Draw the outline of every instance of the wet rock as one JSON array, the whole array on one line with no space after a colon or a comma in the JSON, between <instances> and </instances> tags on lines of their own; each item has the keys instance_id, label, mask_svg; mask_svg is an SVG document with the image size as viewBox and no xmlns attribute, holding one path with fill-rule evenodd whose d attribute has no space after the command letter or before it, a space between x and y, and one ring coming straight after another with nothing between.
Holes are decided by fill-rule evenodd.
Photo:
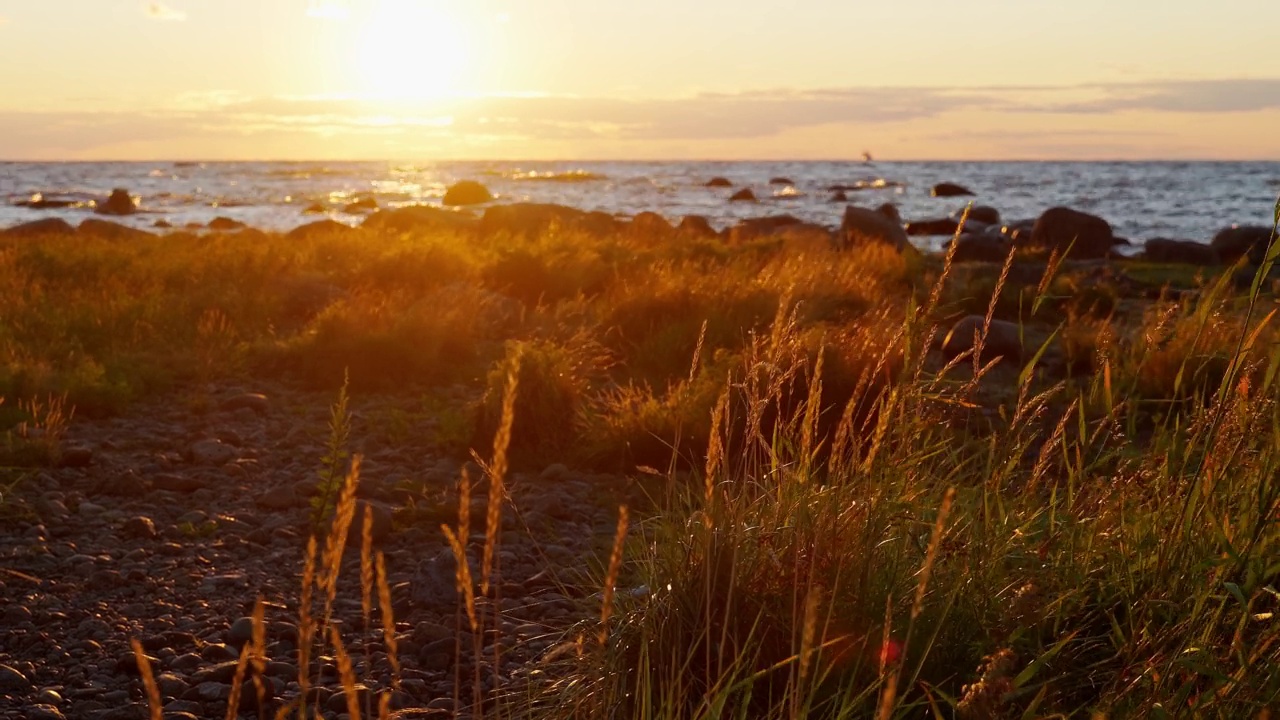
<instances>
[{"instance_id":1,"label":"wet rock","mask_svg":"<svg viewBox=\"0 0 1280 720\"><path fill-rule=\"evenodd\" d=\"M456 183L447 189L442 201L443 205L455 206L479 204L489 202L494 199L489 190L481 183L469 180L464 180Z\"/></svg>"},{"instance_id":2,"label":"wet rock","mask_svg":"<svg viewBox=\"0 0 1280 720\"><path fill-rule=\"evenodd\" d=\"M963 234L958 238L947 242L943 248L948 248L954 244L955 248L953 262L986 262L1003 263L1006 259L1012 246L1006 239L999 235L983 234Z\"/></svg>"},{"instance_id":3,"label":"wet rock","mask_svg":"<svg viewBox=\"0 0 1280 720\"><path fill-rule=\"evenodd\" d=\"M931 189L931 196L936 197L972 196L976 194L964 186L948 182L944 182L936 185Z\"/></svg>"},{"instance_id":4,"label":"wet rock","mask_svg":"<svg viewBox=\"0 0 1280 720\"><path fill-rule=\"evenodd\" d=\"M991 321L984 339L979 360L984 363L998 357L1014 362L1021 360L1023 352L1022 328L1016 323L995 319ZM985 322L985 317L980 315L971 315L963 318L954 325L943 341L942 350L945 357L950 360L974 348L975 333L981 333Z\"/></svg>"},{"instance_id":5,"label":"wet rock","mask_svg":"<svg viewBox=\"0 0 1280 720\"><path fill-rule=\"evenodd\" d=\"M835 202L844 203L848 201L848 194L843 190L836 190L829 199L829 202Z\"/></svg>"},{"instance_id":6,"label":"wet rock","mask_svg":"<svg viewBox=\"0 0 1280 720\"><path fill-rule=\"evenodd\" d=\"M783 177L774 177L769 180L769 185L777 185L794 186L795 182L789 178Z\"/></svg>"},{"instance_id":7,"label":"wet rock","mask_svg":"<svg viewBox=\"0 0 1280 720\"><path fill-rule=\"evenodd\" d=\"M885 243L899 250L905 249L909 244L908 236L901 226L881 212L847 205L840 229L841 245L847 247L873 242Z\"/></svg>"},{"instance_id":8,"label":"wet rock","mask_svg":"<svg viewBox=\"0 0 1280 720\"><path fill-rule=\"evenodd\" d=\"M778 215L745 219L726 231L726 240L732 244L740 244L776 235L782 228L801 224L802 220L790 215Z\"/></svg>"},{"instance_id":9,"label":"wet rock","mask_svg":"<svg viewBox=\"0 0 1280 720\"><path fill-rule=\"evenodd\" d=\"M1180 263L1205 266L1216 265L1220 262L1218 251L1213 247L1197 241L1155 238L1146 242L1140 258L1151 262L1168 263Z\"/></svg>"},{"instance_id":10,"label":"wet rock","mask_svg":"<svg viewBox=\"0 0 1280 720\"><path fill-rule=\"evenodd\" d=\"M1264 226L1246 226L1234 225L1219 231L1212 239L1210 244L1224 263L1233 263L1242 257L1247 256L1250 263L1260 264L1267 245L1271 238L1272 228Z\"/></svg>"},{"instance_id":11,"label":"wet rock","mask_svg":"<svg viewBox=\"0 0 1280 720\"><path fill-rule=\"evenodd\" d=\"M1111 226L1103 219L1093 215L1064 207L1055 207L1047 210L1036 220L1029 239L1026 245L1040 250L1067 253L1073 259L1099 259L1108 257L1116 241ZM1023 241L1019 238L1014 241L1023 246Z\"/></svg>"},{"instance_id":12,"label":"wet rock","mask_svg":"<svg viewBox=\"0 0 1280 720\"><path fill-rule=\"evenodd\" d=\"M43 704L39 704L28 708L26 716L27 720L65 720L65 717L59 709L53 705Z\"/></svg>"},{"instance_id":13,"label":"wet rock","mask_svg":"<svg viewBox=\"0 0 1280 720\"><path fill-rule=\"evenodd\" d=\"M732 187L733 183L725 177L714 177L705 183L705 187L718 188L725 188Z\"/></svg>"},{"instance_id":14,"label":"wet rock","mask_svg":"<svg viewBox=\"0 0 1280 720\"><path fill-rule=\"evenodd\" d=\"M905 231L910 236L954 235L960 224L955 220L946 218L914 221L907 224Z\"/></svg>"},{"instance_id":15,"label":"wet rock","mask_svg":"<svg viewBox=\"0 0 1280 720\"><path fill-rule=\"evenodd\" d=\"M4 230L0 230L0 237L26 238L44 236L63 236L75 234L75 228L66 221L60 218L45 218L40 220L20 224Z\"/></svg>"},{"instance_id":16,"label":"wet rock","mask_svg":"<svg viewBox=\"0 0 1280 720\"><path fill-rule=\"evenodd\" d=\"M247 224L230 218L219 216L210 221L207 226L209 229L217 231L239 230L248 227Z\"/></svg>"},{"instance_id":17,"label":"wet rock","mask_svg":"<svg viewBox=\"0 0 1280 720\"><path fill-rule=\"evenodd\" d=\"M159 229L170 229L174 226L170 222L166 220L160 219L152 223L152 227Z\"/></svg>"},{"instance_id":18,"label":"wet rock","mask_svg":"<svg viewBox=\"0 0 1280 720\"><path fill-rule=\"evenodd\" d=\"M995 207L979 205L970 208L968 218L970 222L977 222L989 225L998 225L1001 221L1001 217L999 212ZM955 212L954 216L957 220L962 216L963 210Z\"/></svg>"},{"instance_id":19,"label":"wet rock","mask_svg":"<svg viewBox=\"0 0 1280 720\"><path fill-rule=\"evenodd\" d=\"M269 398L265 395L257 393L243 393L225 399L218 405L221 410L227 412L233 412L243 408L247 408L260 416L265 416L270 412L271 406Z\"/></svg>"},{"instance_id":20,"label":"wet rock","mask_svg":"<svg viewBox=\"0 0 1280 720\"><path fill-rule=\"evenodd\" d=\"M113 190L105 202L99 204L95 210L99 214L120 216L133 214L138 211L134 200L126 189L118 188Z\"/></svg>"},{"instance_id":21,"label":"wet rock","mask_svg":"<svg viewBox=\"0 0 1280 720\"><path fill-rule=\"evenodd\" d=\"M733 193L729 199L732 202L757 202L757 198L752 190L748 188L745 188Z\"/></svg>"}]
</instances>

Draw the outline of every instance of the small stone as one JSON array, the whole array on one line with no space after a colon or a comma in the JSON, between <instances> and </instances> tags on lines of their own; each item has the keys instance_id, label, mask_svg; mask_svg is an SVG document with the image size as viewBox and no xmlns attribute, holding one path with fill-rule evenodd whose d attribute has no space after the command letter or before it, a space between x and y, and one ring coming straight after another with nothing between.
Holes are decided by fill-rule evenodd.
<instances>
[{"instance_id":1,"label":"small stone","mask_svg":"<svg viewBox=\"0 0 1280 720\"><path fill-rule=\"evenodd\" d=\"M93 452L92 448L85 446L73 446L62 449L60 463L61 467L75 468L80 468L89 466L92 462L93 458Z\"/></svg>"},{"instance_id":2,"label":"small stone","mask_svg":"<svg viewBox=\"0 0 1280 720\"><path fill-rule=\"evenodd\" d=\"M105 507L88 501L82 501L79 505L78 511L81 516L90 516L102 514L106 509Z\"/></svg>"},{"instance_id":3,"label":"small stone","mask_svg":"<svg viewBox=\"0 0 1280 720\"><path fill-rule=\"evenodd\" d=\"M194 477L165 473L153 475L151 479L154 489L176 492L190 493L203 488L205 483Z\"/></svg>"},{"instance_id":4,"label":"small stone","mask_svg":"<svg viewBox=\"0 0 1280 720\"><path fill-rule=\"evenodd\" d=\"M197 465L222 466L236 458L239 454L236 448L217 439L205 439L194 443L186 450L186 456L189 461Z\"/></svg>"},{"instance_id":5,"label":"small stone","mask_svg":"<svg viewBox=\"0 0 1280 720\"><path fill-rule=\"evenodd\" d=\"M295 508L301 504L300 499L292 486L277 486L257 496L254 502L260 507L272 510L285 510Z\"/></svg>"},{"instance_id":6,"label":"small stone","mask_svg":"<svg viewBox=\"0 0 1280 720\"><path fill-rule=\"evenodd\" d=\"M553 481L561 479L570 473L567 466L561 463L553 463L545 468L540 474L540 479L544 480Z\"/></svg>"},{"instance_id":7,"label":"small stone","mask_svg":"<svg viewBox=\"0 0 1280 720\"><path fill-rule=\"evenodd\" d=\"M261 416L267 415L270 411L270 401L266 395L257 393L245 393L225 399L220 405L221 410L231 412L246 408Z\"/></svg>"},{"instance_id":8,"label":"small stone","mask_svg":"<svg viewBox=\"0 0 1280 720\"><path fill-rule=\"evenodd\" d=\"M253 636L254 624L253 618L249 617L241 617L234 622L230 627L227 635L229 644L236 647L240 647L251 641Z\"/></svg>"},{"instance_id":9,"label":"small stone","mask_svg":"<svg viewBox=\"0 0 1280 720\"><path fill-rule=\"evenodd\" d=\"M158 535L154 523L149 517L143 516L137 516L126 521L122 527L121 532L125 537L150 540L155 539Z\"/></svg>"},{"instance_id":10,"label":"small stone","mask_svg":"<svg viewBox=\"0 0 1280 720\"><path fill-rule=\"evenodd\" d=\"M25 675L9 665L0 664L0 690L19 692L27 692L31 687L31 683Z\"/></svg>"},{"instance_id":11,"label":"small stone","mask_svg":"<svg viewBox=\"0 0 1280 720\"><path fill-rule=\"evenodd\" d=\"M196 672L191 678L192 682L198 685L210 683L231 683L237 671L238 660L225 660ZM227 646L219 646L224 648Z\"/></svg>"},{"instance_id":12,"label":"small stone","mask_svg":"<svg viewBox=\"0 0 1280 720\"><path fill-rule=\"evenodd\" d=\"M25 717L29 720L65 720L65 717L57 707L47 704L38 704L27 709Z\"/></svg>"}]
</instances>

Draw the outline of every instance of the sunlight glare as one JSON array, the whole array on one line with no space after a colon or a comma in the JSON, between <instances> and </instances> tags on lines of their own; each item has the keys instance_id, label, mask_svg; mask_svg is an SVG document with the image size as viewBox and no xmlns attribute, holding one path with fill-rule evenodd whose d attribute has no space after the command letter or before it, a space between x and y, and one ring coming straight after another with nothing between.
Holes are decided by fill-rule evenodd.
<instances>
[{"instance_id":1,"label":"sunlight glare","mask_svg":"<svg viewBox=\"0 0 1280 720\"><path fill-rule=\"evenodd\" d=\"M464 89L457 86L460 76L464 75L471 61L470 44L458 19L445 10L439 0L376 0L376 4L360 32L354 67L359 74L357 84L364 94L376 99L410 101L440 99Z\"/></svg>"}]
</instances>

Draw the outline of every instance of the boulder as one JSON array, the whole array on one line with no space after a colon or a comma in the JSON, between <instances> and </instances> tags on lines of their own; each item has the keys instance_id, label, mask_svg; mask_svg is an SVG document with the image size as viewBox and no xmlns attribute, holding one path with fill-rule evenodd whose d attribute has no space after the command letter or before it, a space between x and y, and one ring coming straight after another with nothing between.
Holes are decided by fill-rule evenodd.
<instances>
[{"instance_id":1,"label":"boulder","mask_svg":"<svg viewBox=\"0 0 1280 720\"><path fill-rule=\"evenodd\" d=\"M478 225L480 231L488 234L502 232L528 236L540 234L553 227L574 230L599 236L618 232L622 225L608 213L598 212L589 213L578 209L555 204L531 203L518 203L489 207L485 212Z\"/></svg>"},{"instance_id":2,"label":"boulder","mask_svg":"<svg viewBox=\"0 0 1280 720\"><path fill-rule=\"evenodd\" d=\"M947 242L943 247L949 249L953 244L955 248L953 258L953 262L991 262L1004 263L1012 246L1005 238L998 235L966 233L953 240Z\"/></svg>"},{"instance_id":3,"label":"boulder","mask_svg":"<svg viewBox=\"0 0 1280 720\"><path fill-rule=\"evenodd\" d=\"M727 241L732 244L738 244L776 235L784 227L801 224L801 220L790 215L779 215L744 219L734 226L727 229L726 234Z\"/></svg>"},{"instance_id":4,"label":"boulder","mask_svg":"<svg viewBox=\"0 0 1280 720\"><path fill-rule=\"evenodd\" d=\"M833 192L829 202L847 202L848 198L847 193L843 190L837 190Z\"/></svg>"},{"instance_id":5,"label":"boulder","mask_svg":"<svg viewBox=\"0 0 1280 720\"><path fill-rule=\"evenodd\" d=\"M365 197L356 200L344 206L343 212L349 214L362 214L376 211L380 208L375 198L369 197Z\"/></svg>"},{"instance_id":6,"label":"boulder","mask_svg":"<svg viewBox=\"0 0 1280 720\"><path fill-rule=\"evenodd\" d=\"M884 217L901 226L903 221L898 208L896 204L892 203L883 203L874 210Z\"/></svg>"},{"instance_id":7,"label":"boulder","mask_svg":"<svg viewBox=\"0 0 1280 720\"><path fill-rule=\"evenodd\" d=\"M729 198L731 202L757 202L757 199L753 191L748 188L744 188L736 192Z\"/></svg>"},{"instance_id":8,"label":"boulder","mask_svg":"<svg viewBox=\"0 0 1280 720\"><path fill-rule=\"evenodd\" d=\"M1265 226L1246 226L1234 225L1218 232L1212 239L1210 244L1224 263L1233 263L1243 256L1247 256L1249 261L1254 264L1261 264L1263 255L1272 235L1272 228Z\"/></svg>"},{"instance_id":9,"label":"boulder","mask_svg":"<svg viewBox=\"0 0 1280 720\"><path fill-rule=\"evenodd\" d=\"M630 233L634 236L647 239L660 240L668 238L674 234L675 229L666 218L656 212L646 211L638 214L633 217L628 227Z\"/></svg>"},{"instance_id":10,"label":"boulder","mask_svg":"<svg viewBox=\"0 0 1280 720\"><path fill-rule=\"evenodd\" d=\"M947 218L939 218L912 222L908 223L905 230L909 236L921 236L954 235L959 226L958 221Z\"/></svg>"},{"instance_id":11,"label":"boulder","mask_svg":"<svg viewBox=\"0 0 1280 720\"><path fill-rule=\"evenodd\" d=\"M1070 246L1070 256L1075 259L1099 259L1109 257L1112 246L1117 244L1111 227L1103 218L1064 207L1054 207L1045 211L1035 222L1028 241L1024 243L1021 236L1014 238L1015 243L1047 251L1057 250L1065 253Z\"/></svg>"},{"instance_id":12,"label":"boulder","mask_svg":"<svg viewBox=\"0 0 1280 720\"><path fill-rule=\"evenodd\" d=\"M998 225L1001 221L1001 217L1000 213L996 208L989 206L977 205L969 209L968 223L978 222L990 225ZM963 209L954 213L953 217L958 220L963 216Z\"/></svg>"},{"instance_id":13,"label":"boulder","mask_svg":"<svg viewBox=\"0 0 1280 720\"><path fill-rule=\"evenodd\" d=\"M490 202L494 199L489 190L481 183L470 180L464 180L456 183L447 189L442 201L444 205L455 206L479 204Z\"/></svg>"},{"instance_id":14,"label":"boulder","mask_svg":"<svg viewBox=\"0 0 1280 720\"><path fill-rule=\"evenodd\" d=\"M35 193L29 200L14 202L15 206L37 210L52 209L61 209L81 206L83 203L77 200L71 199L66 199L50 198L41 193Z\"/></svg>"},{"instance_id":15,"label":"boulder","mask_svg":"<svg viewBox=\"0 0 1280 720\"><path fill-rule=\"evenodd\" d=\"M678 233L685 236L701 239L709 239L718 237L718 233L704 216L696 215L690 215L684 217L677 228Z\"/></svg>"},{"instance_id":16,"label":"boulder","mask_svg":"<svg viewBox=\"0 0 1280 720\"><path fill-rule=\"evenodd\" d=\"M335 235L340 236L353 235L357 233L356 229L339 222L329 219L325 219L302 225L285 234L286 239L295 240L307 240L326 235Z\"/></svg>"},{"instance_id":17,"label":"boulder","mask_svg":"<svg viewBox=\"0 0 1280 720\"><path fill-rule=\"evenodd\" d=\"M774 177L769 180L769 185L779 185L794 186L795 182L789 178L783 177Z\"/></svg>"},{"instance_id":18,"label":"boulder","mask_svg":"<svg viewBox=\"0 0 1280 720\"><path fill-rule=\"evenodd\" d=\"M1014 362L1021 360L1023 353L1022 328L1016 323L996 319L992 319L984 339L979 361L985 363L997 357ZM948 333L942 343L942 353L948 361L974 348L975 334L981 334L986 318L981 315L969 315L959 320Z\"/></svg>"},{"instance_id":19,"label":"boulder","mask_svg":"<svg viewBox=\"0 0 1280 720\"><path fill-rule=\"evenodd\" d=\"M158 229L170 229L174 226L167 220L160 219L155 221L152 226Z\"/></svg>"},{"instance_id":20,"label":"boulder","mask_svg":"<svg viewBox=\"0 0 1280 720\"><path fill-rule=\"evenodd\" d=\"M973 196L975 193L963 186L953 183L946 182L935 185L931 190L931 196L936 197Z\"/></svg>"},{"instance_id":21,"label":"boulder","mask_svg":"<svg viewBox=\"0 0 1280 720\"><path fill-rule=\"evenodd\" d=\"M237 230L249 227L244 223L233 219L219 216L215 218L208 223L207 227L212 230L222 231L229 230Z\"/></svg>"},{"instance_id":22,"label":"boulder","mask_svg":"<svg viewBox=\"0 0 1280 720\"><path fill-rule=\"evenodd\" d=\"M115 241L136 241L154 239L158 236L149 232L108 221L90 218L82 221L78 229L78 235L90 235Z\"/></svg>"},{"instance_id":23,"label":"boulder","mask_svg":"<svg viewBox=\"0 0 1280 720\"><path fill-rule=\"evenodd\" d=\"M405 233L409 232L433 230L444 230L467 231L476 228L478 221L472 214L429 206L419 205L377 211L366 218L361 227L377 232Z\"/></svg>"},{"instance_id":24,"label":"boulder","mask_svg":"<svg viewBox=\"0 0 1280 720\"><path fill-rule=\"evenodd\" d=\"M732 187L733 183L726 178L722 177L714 177L705 183L705 187Z\"/></svg>"},{"instance_id":25,"label":"boulder","mask_svg":"<svg viewBox=\"0 0 1280 720\"><path fill-rule=\"evenodd\" d=\"M75 234L75 228L66 221L60 218L45 218L43 219L20 224L0 231L0 237L27 238L41 236L63 236Z\"/></svg>"},{"instance_id":26,"label":"boulder","mask_svg":"<svg viewBox=\"0 0 1280 720\"><path fill-rule=\"evenodd\" d=\"M127 190L120 188L114 189L106 201L98 205L95 210L98 214L113 215L118 216L134 214L137 210L137 206Z\"/></svg>"},{"instance_id":27,"label":"boulder","mask_svg":"<svg viewBox=\"0 0 1280 720\"><path fill-rule=\"evenodd\" d=\"M905 249L909 244L908 236L899 223L891 219L879 210L872 210L847 205L839 232L840 246L847 247L872 242L880 242L888 244L900 250Z\"/></svg>"},{"instance_id":28,"label":"boulder","mask_svg":"<svg viewBox=\"0 0 1280 720\"><path fill-rule=\"evenodd\" d=\"M1139 257L1144 260L1161 263L1181 263L1206 266L1211 265L1217 265L1220 261L1217 251L1209 245L1191 240L1183 240L1160 238L1154 238L1146 242L1142 253Z\"/></svg>"}]
</instances>

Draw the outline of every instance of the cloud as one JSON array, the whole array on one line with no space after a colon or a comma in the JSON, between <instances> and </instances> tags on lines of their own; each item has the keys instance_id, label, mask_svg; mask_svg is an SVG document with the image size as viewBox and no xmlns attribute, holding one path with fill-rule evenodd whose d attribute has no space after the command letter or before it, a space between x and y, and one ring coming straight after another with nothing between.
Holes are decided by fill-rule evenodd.
<instances>
[{"instance_id":1,"label":"cloud","mask_svg":"<svg viewBox=\"0 0 1280 720\"><path fill-rule=\"evenodd\" d=\"M146 16L152 19L163 21L185 21L187 16L184 12L174 9L160 2L149 2L146 7Z\"/></svg>"},{"instance_id":2,"label":"cloud","mask_svg":"<svg viewBox=\"0 0 1280 720\"><path fill-rule=\"evenodd\" d=\"M1039 109L1046 112L1096 114L1135 110L1194 113L1248 112L1280 108L1280 79L1224 79L1226 80L1168 81L1080 86L1096 93L1098 97L1088 100L1048 105Z\"/></svg>"}]
</instances>

